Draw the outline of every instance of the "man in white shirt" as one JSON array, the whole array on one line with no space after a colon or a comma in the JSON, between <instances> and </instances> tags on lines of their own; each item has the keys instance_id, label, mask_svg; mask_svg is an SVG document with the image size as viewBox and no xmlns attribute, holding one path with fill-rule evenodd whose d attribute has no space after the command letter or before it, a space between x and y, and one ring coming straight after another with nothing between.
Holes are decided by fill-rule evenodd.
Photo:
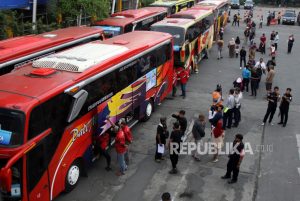
<instances>
[{"instance_id":1,"label":"man in white shirt","mask_svg":"<svg viewBox=\"0 0 300 201\"><path fill-rule=\"evenodd\" d=\"M233 113L234 115L234 122L235 120L233 127L238 127L239 123L241 119L241 115L240 110L241 106L242 94L241 90L238 88L236 88L235 91L234 95L235 105Z\"/></svg>"},{"instance_id":2,"label":"man in white shirt","mask_svg":"<svg viewBox=\"0 0 300 201\"><path fill-rule=\"evenodd\" d=\"M279 36L278 32L276 32L275 39L274 38L275 51L277 51L278 44L279 40Z\"/></svg>"},{"instance_id":3,"label":"man in white shirt","mask_svg":"<svg viewBox=\"0 0 300 201\"><path fill-rule=\"evenodd\" d=\"M263 62L263 58L259 58L261 59L255 64L256 72L259 78L257 84L257 88L258 90L261 79L262 74L265 74L266 70L266 65L264 61Z\"/></svg>"},{"instance_id":4,"label":"man in white shirt","mask_svg":"<svg viewBox=\"0 0 300 201\"><path fill-rule=\"evenodd\" d=\"M234 93L234 89L230 89L229 94L229 95L225 104L223 120L223 129L226 130L226 125L228 129L230 129L232 125L233 111L235 106Z\"/></svg>"}]
</instances>

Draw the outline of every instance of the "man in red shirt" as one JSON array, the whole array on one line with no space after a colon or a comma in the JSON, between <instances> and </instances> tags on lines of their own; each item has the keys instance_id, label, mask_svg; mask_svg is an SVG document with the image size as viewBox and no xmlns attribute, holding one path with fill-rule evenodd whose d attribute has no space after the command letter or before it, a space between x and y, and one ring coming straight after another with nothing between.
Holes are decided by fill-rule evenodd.
<instances>
[{"instance_id":1,"label":"man in red shirt","mask_svg":"<svg viewBox=\"0 0 300 201\"><path fill-rule=\"evenodd\" d=\"M103 155L106 159L107 166L104 168L108 171L112 170L111 169L110 165L111 163L111 158L107 150L107 148L109 145L110 140L110 136L109 132L105 132L104 134L98 137L97 137L96 141L97 143L96 150L99 154Z\"/></svg>"},{"instance_id":2,"label":"man in red shirt","mask_svg":"<svg viewBox=\"0 0 300 201\"><path fill-rule=\"evenodd\" d=\"M132 143L133 139L131 130L129 126L127 125L126 124L125 120L121 119L123 120L120 120L120 126L123 132L124 132L125 138L125 142L127 146L127 152L125 154L125 159L127 166L129 163L129 145Z\"/></svg>"},{"instance_id":3,"label":"man in red shirt","mask_svg":"<svg viewBox=\"0 0 300 201\"><path fill-rule=\"evenodd\" d=\"M180 81L182 93L183 99L186 97L186 84L188 80L189 76L189 74L187 70L182 70L179 74Z\"/></svg>"},{"instance_id":4,"label":"man in red shirt","mask_svg":"<svg viewBox=\"0 0 300 201\"><path fill-rule=\"evenodd\" d=\"M126 142L125 135L122 129L118 127L114 127L118 130L115 139L115 147L117 154L117 158L120 170L120 172L116 174L119 176L126 174L125 173L126 168L127 170L127 166L125 160L125 154L127 151L127 147Z\"/></svg>"}]
</instances>

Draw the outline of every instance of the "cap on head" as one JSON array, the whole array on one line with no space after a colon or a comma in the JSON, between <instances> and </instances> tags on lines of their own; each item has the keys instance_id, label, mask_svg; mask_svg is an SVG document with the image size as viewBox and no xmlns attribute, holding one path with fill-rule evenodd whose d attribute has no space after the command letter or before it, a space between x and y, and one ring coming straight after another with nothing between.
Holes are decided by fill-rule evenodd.
<instances>
[{"instance_id":1,"label":"cap on head","mask_svg":"<svg viewBox=\"0 0 300 201\"><path fill-rule=\"evenodd\" d=\"M236 136L235 137L241 141L243 140L243 135L241 134L236 134Z\"/></svg>"},{"instance_id":2,"label":"cap on head","mask_svg":"<svg viewBox=\"0 0 300 201\"><path fill-rule=\"evenodd\" d=\"M171 197L170 193L166 192L164 193L163 193L161 197L162 201L171 201Z\"/></svg>"}]
</instances>

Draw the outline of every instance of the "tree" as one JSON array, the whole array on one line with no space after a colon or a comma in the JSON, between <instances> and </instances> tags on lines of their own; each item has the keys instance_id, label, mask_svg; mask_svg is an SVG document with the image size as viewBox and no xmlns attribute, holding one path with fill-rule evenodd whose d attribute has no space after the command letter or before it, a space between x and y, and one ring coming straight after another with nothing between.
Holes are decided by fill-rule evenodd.
<instances>
[{"instance_id":1,"label":"tree","mask_svg":"<svg viewBox=\"0 0 300 201\"><path fill-rule=\"evenodd\" d=\"M80 25L82 16L84 14L91 17L93 19L102 19L108 17L109 12L110 2L109 0L59 0L58 8L57 10L61 13L63 18L72 18L72 19L76 18L77 20L77 25Z\"/></svg>"}]
</instances>

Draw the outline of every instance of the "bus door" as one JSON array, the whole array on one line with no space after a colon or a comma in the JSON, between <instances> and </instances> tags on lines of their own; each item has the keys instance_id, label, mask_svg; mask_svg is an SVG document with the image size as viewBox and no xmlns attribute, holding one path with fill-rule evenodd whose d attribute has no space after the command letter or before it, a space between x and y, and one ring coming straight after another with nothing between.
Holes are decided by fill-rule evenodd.
<instances>
[{"instance_id":1,"label":"bus door","mask_svg":"<svg viewBox=\"0 0 300 201\"><path fill-rule=\"evenodd\" d=\"M48 149L47 145L47 141L49 136L47 136L47 137L43 139L32 149L26 154L26 164L27 176L26 181L27 179L27 184L28 200L33 201L39 200L41 201L46 200L50 200L50 187L49 180L48 163L49 165L47 150Z\"/></svg>"}]
</instances>

